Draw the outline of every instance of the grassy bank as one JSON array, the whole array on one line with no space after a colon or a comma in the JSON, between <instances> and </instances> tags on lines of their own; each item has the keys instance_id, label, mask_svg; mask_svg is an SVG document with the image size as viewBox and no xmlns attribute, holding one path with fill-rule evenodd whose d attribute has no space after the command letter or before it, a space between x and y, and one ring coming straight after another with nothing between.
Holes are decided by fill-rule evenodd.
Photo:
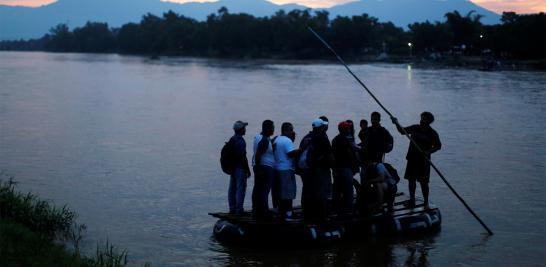
<instances>
[{"instance_id":1,"label":"grassy bank","mask_svg":"<svg viewBox=\"0 0 546 267\"><path fill-rule=\"evenodd\" d=\"M14 182L11 178L7 181L0 181L0 266L106 266L110 267L127 266L127 251L120 252L111 244L98 245L94 256L81 255L79 245L86 227L75 222L76 214L65 206L58 208L46 201L41 200L33 194L24 194L16 191Z\"/></svg>"}]
</instances>

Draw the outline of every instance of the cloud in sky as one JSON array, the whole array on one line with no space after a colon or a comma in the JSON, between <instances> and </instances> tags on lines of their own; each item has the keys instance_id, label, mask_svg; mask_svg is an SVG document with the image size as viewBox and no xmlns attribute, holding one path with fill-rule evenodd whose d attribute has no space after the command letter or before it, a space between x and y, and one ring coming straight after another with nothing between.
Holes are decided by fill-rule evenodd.
<instances>
[{"instance_id":1,"label":"cloud in sky","mask_svg":"<svg viewBox=\"0 0 546 267\"><path fill-rule=\"evenodd\" d=\"M502 11L514 11L518 13L531 13L546 12L546 0L473 0L474 3L478 4L498 13L502 13Z\"/></svg>"},{"instance_id":2,"label":"cloud in sky","mask_svg":"<svg viewBox=\"0 0 546 267\"><path fill-rule=\"evenodd\" d=\"M518 13L529 13L546 12L546 0L471 0L474 2L482 6L498 13L502 13L502 11L514 11ZM338 4L350 2L356 0L269 0L272 2L279 4L296 3L312 7L329 7ZM0 0L0 4L7 5L38 6L55 2L55 0ZM208 2L216 0L169 0L169 1L182 3L187 2Z\"/></svg>"},{"instance_id":3,"label":"cloud in sky","mask_svg":"<svg viewBox=\"0 0 546 267\"><path fill-rule=\"evenodd\" d=\"M5 5L9 5L16 6L14 5L21 6L32 6L34 7L43 5L55 2L54 0L0 0L0 4Z\"/></svg>"}]
</instances>

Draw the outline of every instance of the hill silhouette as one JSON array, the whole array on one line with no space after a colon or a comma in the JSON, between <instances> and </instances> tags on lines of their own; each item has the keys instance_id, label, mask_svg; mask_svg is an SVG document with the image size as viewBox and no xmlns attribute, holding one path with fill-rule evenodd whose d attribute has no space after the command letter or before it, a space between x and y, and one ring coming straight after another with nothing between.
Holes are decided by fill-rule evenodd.
<instances>
[{"instance_id":1,"label":"hill silhouette","mask_svg":"<svg viewBox=\"0 0 546 267\"><path fill-rule=\"evenodd\" d=\"M332 7L328 10L333 18L338 15L345 16L359 15L364 11L371 16L377 17L381 21L390 21L398 26L407 27L407 25L416 22L421 22L428 21L432 22L444 20L444 14L454 11L457 11L462 14L466 14L472 11L484 17L480 20L485 24L495 24L500 22L500 15L486 9L467 0L369 0L361 0Z\"/></svg>"},{"instance_id":2,"label":"hill silhouette","mask_svg":"<svg viewBox=\"0 0 546 267\"><path fill-rule=\"evenodd\" d=\"M83 26L87 21L96 21L105 22L112 27L118 27L129 22L139 22L143 15L148 13L160 15L170 10L188 17L204 21L208 15L215 12L225 5L231 13L246 13L258 17L269 16L282 9L288 12L295 9L306 9L307 7L294 4L278 5L265 0L221 0L216 2L180 4L158 0L59 0L51 4L35 8L25 7L0 6L0 40L15 40L41 37L52 27L60 23L65 23L71 28ZM442 21L444 13L456 10L465 15L471 10L475 10L479 14L485 16L482 21L487 24L498 23L500 16L478 6L467 0L362 0L326 9L334 17L338 15L349 16L365 13L378 18L382 21L391 21L398 26L405 27L410 23L424 21Z\"/></svg>"}]
</instances>

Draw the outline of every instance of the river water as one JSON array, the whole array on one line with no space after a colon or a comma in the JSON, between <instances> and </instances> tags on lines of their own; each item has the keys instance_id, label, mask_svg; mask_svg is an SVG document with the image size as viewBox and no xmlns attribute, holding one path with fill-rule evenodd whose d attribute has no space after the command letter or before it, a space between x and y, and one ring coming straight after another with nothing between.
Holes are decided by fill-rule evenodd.
<instances>
[{"instance_id":1,"label":"river water","mask_svg":"<svg viewBox=\"0 0 546 267\"><path fill-rule=\"evenodd\" d=\"M97 242L109 241L128 250L131 263L137 265L150 261L154 266L253 265L305 266L383 265L406 266L544 266L546 259L546 74L538 72L484 72L460 69L412 69L405 65L353 65L353 70L377 95L403 125L418 123L420 112L427 110L435 113L436 121L433 125L440 135L444 148L433 155L433 160L452 184L496 234L489 237L434 173L431 179L431 200L442 209L443 220L441 232L424 236L401 238L377 238L321 248L282 249L238 248L222 246L211 235L215 220L206 213L227 210L227 178L219 168L219 150L232 133L231 126L238 119L249 122L246 139L249 152L252 138L259 130L262 119L273 119L278 127L284 121L292 122L298 135L297 142L310 128L311 121L318 116L327 115L334 124L344 119L360 120L379 108L341 66L333 64L272 64L267 62L169 58L152 61L146 58L133 56L2 52L0 56L0 167L3 177L15 176L21 191L31 191L59 205L66 204L79 214L78 221L89 226L83 246L91 254ZM383 124L395 137L395 149L385 157L403 173L408 142L396 132L383 111ZM250 210L250 194L253 182L250 178L245 207ZM407 193L407 183L403 180L399 188ZM330 127L329 137L335 136L337 127Z\"/></svg>"}]
</instances>

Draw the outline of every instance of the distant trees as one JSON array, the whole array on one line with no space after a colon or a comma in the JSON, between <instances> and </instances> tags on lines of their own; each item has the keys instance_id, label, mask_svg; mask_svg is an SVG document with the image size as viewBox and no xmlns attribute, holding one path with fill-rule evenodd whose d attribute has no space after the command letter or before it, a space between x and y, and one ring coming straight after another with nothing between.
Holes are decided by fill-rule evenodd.
<instances>
[{"instance_id":1,"label":"distant trees","mask_svg":"<svg viewBox=\"0 0 546 267\"><path fill-rule=\"evenodd\" d=\"M410 32L409 33L413 46L413 50L417 53L434 52L449 51L453 45L453 33L449 31L448 27L445 23L441 23L437 22L433 24L427 21L422 23L416 23L409 25Z\"/></svg>"},{"instance_id":2,"label":"distant trees","mask_svg":"<svg viewBox=\"0 0 546 267\"><path fill-rule=\"evenodd\" d=\"M76 52L112 52L116 51L116 40L114 35L115 31L111 31L106 23L89 22L88 21L84 27L74 29L73 34L72 50Z\"/></svg>"},{"instance_id":3,"label":"distant trees","mask_svg":"<svg viewBox=\"0 0 546 267\"><path fill-rule=\"evenodd\" d=\"M496 53L508 57L523 59L546 58L546 15L543 13L528 15L519 15L513 12L504 12L502 18L502 24L483 27L483 47L492 49Z\"/></svg>"},{"instance_id":4,"label":"distant trees","mask_svg":"<svg viewBox=\"0 0 546 267\"><path fill-rule=\"evenodd\" d=\"M50 29L50 34L46 36L47 41L45 45L45 49L48 50L58 52L67 52L72 51L73 46L72 45L74 38L73 33L69 29L69 27L65 24L60 24Z\"/></svg>"},{"instance_id":5,"label":"distant trees","mask_svg":"<svg viewBox=\"0 0 546 267\"><path fill-rule=\"evenodd\" d=\"M258 18L247 14L232 14L225 8L221 8L217 13L209 15L206 21L197 21L169 11L160 17L152 14L145 14L139 23L128 23L119 28L109 28L106 23L90 22L71 31L66 24L60 24L50 30L49 34L39 39L27 41L0 42L0 50L43 50L59 52L111 52L135 54L167 54L197 56L249 58L284 58L303 59L320 58L329 56L328 52L306 29L310 26L330 41L338 51L349 59L358 60L365 56L376 56L382 52L404 56L408 55L408 42L412 42L413 55L424 56L431 53L447 54L456 49L463 49L466 55L478 55L486 49L499 56L523 59L540 59L546 57L546 21L544 13L529 15L520 15L513 13L504 13L501 24L488 26L480 24L481 16L472 12L462 15L456 11L447 13L443 22L422 22L409 25L407 31L389 22L379 22L377 18L363 14L359 16L330 18L326 11L312 12L308 10L280 11L269 17Z\"/></svg>"},{"instance_id":6,"label":"distant trees","mask_svg":"<svg viewBox=\"0 0 546 267\"><path fill-rule=\"evenodd\" d=\"M480 21L481 16L470 12L464 16L455 11L445 14L446 22L437 22L433 24L429 22L411 24L409 34L414 46L414 51L419 54L433 51L444 52L456 47L464 48L466 54L477 55L484 51L489 51L498 56L515 59L546 59L546 17L544 13L529 15L519 15L513 12L503 13L500 25L482 25Z\"/></svg>"}]
</instances>

